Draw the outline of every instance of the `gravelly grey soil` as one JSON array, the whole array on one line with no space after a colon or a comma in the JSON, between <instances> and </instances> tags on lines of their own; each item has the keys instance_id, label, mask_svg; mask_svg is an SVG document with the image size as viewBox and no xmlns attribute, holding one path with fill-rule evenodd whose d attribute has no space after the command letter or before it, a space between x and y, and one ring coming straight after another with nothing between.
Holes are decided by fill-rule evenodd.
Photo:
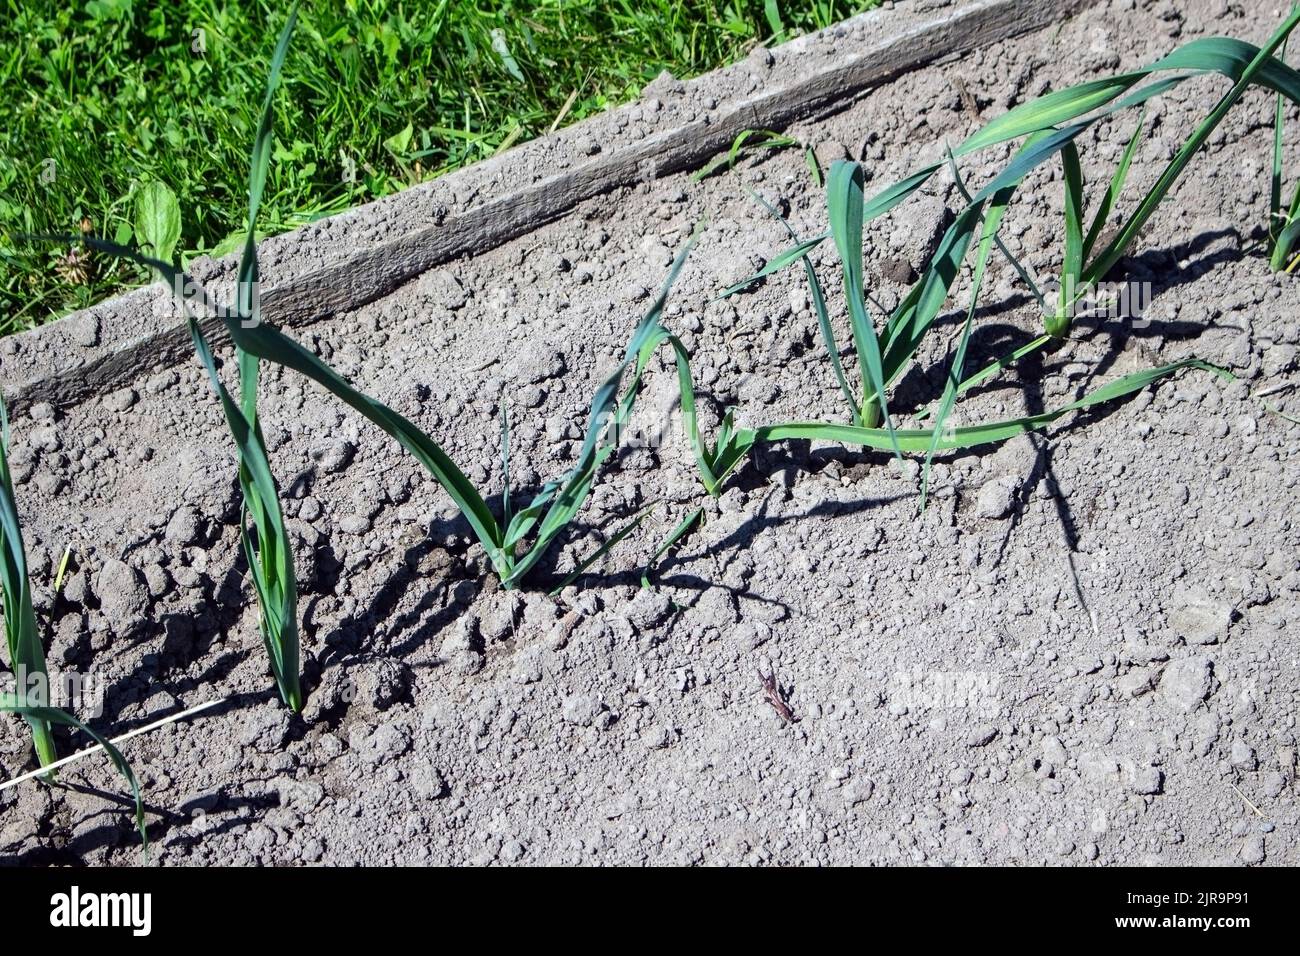
<instances>
[{"instance_id":1,"label":"gravelly grey soil","mask_svg":"<svg viewBox=\"0 0 1300 956\"><path fill-rule=\"evenodd\" d=\"M145 782L159 863L1296 863L1296 650L1291 622L1300 615L1297 428L1264 406L1297 407L1288 387L1297 383L1297 286L1270 276L1257 244L1267 207L1270 100L1252 93L1223 125L1125 265L1156 292L1144 326L1119 319L1077 330L1067 346L962 402L965 423L1053 407L1106 379L1192 354L1234 369L1235 383L1193 371L1038 436L942 460L930 509L917 517L917 467L837 447L789 443L760 451L647 591L637 586L641 563L701 492L680 436L624 452L606 472L578 530L520 595L500 592L446 496L390 441L299 379L268 373L263 417L298 544L309 699L303 719L291 719L274 696L237 552L238 497L231 448L197 362L143 376L131 390L69 409L38 408L13 427L18 493L47 612L50 568L71 544L76 567L53 609L52 665L96 672L108 685L100 727L117 732L220 695L230 702L192 722L133 741L128 752ZM735 402L747 423L843 415L799 272L789 271L726 303L712 295L785 245L783 233L742 188L784 201L800 234L824 229L824 201L795 150L698 184L677 176L606 198L497 251L427 275L362 311L313 324L302 336L337 368L436 435L479 486L500 490L499 419L509 400L516 484L526 489L566 468L594 382L608 369L696 221L710 224L673 293L668 320L689 346L709 414ZM827 161L849 154L865 160L873 184L891 183L987 118L1048 89L1141 64L1207 31L1262 40L1275 20L1267 4L1116 2L1056 29L899 80L830 119L795 130ZM130 863L140 858L126 812L99 792L28 786L0 794L0 850L15 861ZM920 265L954 190L946 179L869 232L869 275L897 277ZM1147 187L1224 85L1205 78L1152 107L1127 196ZM1042 277L1059 268L1060 181L1027 181L1003 231ZM987 360L1035 333L1036 309L1001 260L972 351ZM654 500L661 508L594 573L553 601L544 592L630 514ZM900 412L925 406L940 389L954 311L893 403ZM1128 115L1081 141L1089 178L1103 182L1133 127ZM653 368L644 408L670 410L676 384L670 367ZM786 725L765 699L758 674L774 672L798 721ZM6 721L0 751L11 772L29 757L19 724ZM64 779L120 793L110 769L84 761ZM837 264L829 248L813 257L837 303ZM980 183L1003 154L973 160L964 173ZM905 287L880 278L874 292L891 305Z\"/></svg>"}]
</instances>

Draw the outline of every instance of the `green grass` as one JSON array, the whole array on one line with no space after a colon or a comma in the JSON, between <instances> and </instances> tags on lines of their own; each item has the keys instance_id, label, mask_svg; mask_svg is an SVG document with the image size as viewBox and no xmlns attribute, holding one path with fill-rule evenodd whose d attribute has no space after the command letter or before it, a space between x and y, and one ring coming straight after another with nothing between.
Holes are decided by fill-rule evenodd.
<instances>
[{"instance_id":1,"label":"green grass","mask_svg":"<svg viewBox=\"0 0 1300 956\"><path fill-rule=\"evenodd\" d=\"M280 118L259 230L276 233L492 155L499 149L630 100L663 68L680 77L694 76L743 56L753 45L822 27L874 4L875 0L535 0L480 5L456 0L323 0L304 10L277 101ZM149 278L137 265L93 256L88 267L65 246L30 251L7 238L13 232L68 234L86 222L95 237L126 243L134 238L136 194L156 180L174 190L184 211L179 247L184 255L239 248L246 210L242 171L257 122L264 65L270 61L284 9L272 3L217 4L207 0L99 0L66 4L42 0L0 0L0 256L6 260L0 285L0 335L27 328ZM203 53L194 51L200 29Z\"/></svg>"}]
</instances>

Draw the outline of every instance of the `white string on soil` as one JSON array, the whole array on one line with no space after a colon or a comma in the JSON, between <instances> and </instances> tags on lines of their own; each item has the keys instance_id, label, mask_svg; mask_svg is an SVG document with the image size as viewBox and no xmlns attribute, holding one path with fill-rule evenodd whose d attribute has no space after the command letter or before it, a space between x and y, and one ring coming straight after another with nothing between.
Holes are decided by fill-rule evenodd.
<instances>
[{"instance_id":1,"label":"white string on soil","mask_svg":"<svg viewBox=\"0 0 1300 956\"><path fill-rule=\"evenodd\" d=\"M87 756L103 751L103 744L96 744L91 747L55 761L47 765L14 778L0 783L0 791L31 779L46 776L56 769ZM109 742L115 746L130 739L160 727L180 720L224 702L228 698L219 698L164 718L111 739Z\"/></svg>"}]
</instances>

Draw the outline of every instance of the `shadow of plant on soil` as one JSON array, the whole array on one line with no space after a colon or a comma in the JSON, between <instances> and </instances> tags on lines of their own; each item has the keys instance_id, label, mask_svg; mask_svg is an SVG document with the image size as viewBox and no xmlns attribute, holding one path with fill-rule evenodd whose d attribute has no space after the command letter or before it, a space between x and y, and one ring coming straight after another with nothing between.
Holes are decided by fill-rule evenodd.
<instances>
[{"instance_id":1,"label":"shadow of plant on soil","mask_svg":"<svg viewBox=\"0 0 1300 956\"><path fill-rule=\"evenodd\" d=\"M1124 257L1107 277L1108 281L1150 281L1152 288L1151 306L1163 296L1196 281L1220 266L1245 260L1241 234L1233 228L1202 232L1188 241L1163 249L1152 249L1133 257ZM1054 470L1052 438L1095 423L1114 410L1100 407L1084 410L1051 435L1028 433L1027 437L1035 449L1035 459L1014 500L1012 513L999 545L994 566L1001 564L1012 536L1022 522L1030 493L1046 481L1066 550L1075 598L1086 616L1090 613L1074 560L1081 531L1068 498L1062 493ZM1105 335L1109 341L1099 362L1089 370L1076 390L1082 394L1091 382L1104 376L1114 365L1129 339L1156 338L1192 339L1207 330L1206 323L1147 318L1123 312L1109 317L1082 318L1075 321L1083 340ZM1050 353L1037 353L1024 359L1019 382L1001 378L993 384L973 390L973 394L1019 388L1024 394L1029 416L1047 411L1040 388L1032 386L1048 378ZM988 352L992 355L1024 343L1007 338ZM1000 326L998 330L1013 330L1013 326ZM1220 240L1232 240L1228 245L1220 245ZM1207 328L1220 327L1211 321Z\"/></svg>"},{"instance_id":2,"label":"shadow of plant on soil","mask_svg":"<svg viewBox=\"0 0 1300 956\"><path fill-rule=\"evenodd\" d=\"M152 819L149 826L151 841L160 844L179 827L188 827L191 831L168 841L169 849L189 850L203 840L255 822L267 811L278 808L281 804L276 795L233 795L219 791L192 797L175 810L145 802ZM91 866L91 855L100 850L130 848L134 840L134 831L121 825L112 815L119 812L116 806L106 806L102 809L89 811L79 818L79 832L60 845L50 844L56 833L49 817L44 818L39 836L43 844L4 859L2 866ZM53 785L53 790L81 794L133 810L133 801L113 792L90 786L62 781ZM86 830L86 822L104 817L103 823ZM269 778L244 782L243 786L270 782ZM196 825L196 814L201 814L202 823ZM264 696L268 699L276 696L272 693Z\"/></svg>"}]
</instances>

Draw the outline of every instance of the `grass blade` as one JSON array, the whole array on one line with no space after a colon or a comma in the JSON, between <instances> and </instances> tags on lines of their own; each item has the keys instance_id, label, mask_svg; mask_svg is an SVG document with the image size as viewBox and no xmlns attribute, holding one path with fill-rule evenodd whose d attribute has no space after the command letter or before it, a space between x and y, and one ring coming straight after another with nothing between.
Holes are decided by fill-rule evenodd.
<instances>
[{"instance_id":1,"label":"grass blade","mask_svg":"<svg viewBox=\"0 0 1300 956\"><path fill-rule=\"evenodd\" d=\"M272 57L250 163L249 176L248 223L238 279L239 296L238 313L246 316L251 314L251 303L248 298L252 295L257 278L257 261L255 245L255 226L268 173L273 144L274 108L274 96L296 23L299 3L295 0L290 9Z\"/></svg>"},{"instance_id":2,"label":"grass blade","mask_svg":"<svg viewBox=\"0 0 1300 956\"><path fill-rule=\"evenodd\" d=\"M449 494L490 556L497 570L509 575L509 562L500 548L501 536L499 526L479 493L435 441L409 421L384 404L369 397L352 386L325 363L298 343L266 324L243 330L227 320L226 326L236 344L248 352L297 372L311 379L394 438L422 464Z\"/></svg>"},{"instance_id":3,"label":"grass blade","mask_svg":"<svg viewBox=\"0 0 1300 956\"><path fill-rule=\"evenodd\" d=\"M1291 424L1300 425L1300 418L1289 415L1275 406L1266 403L1262 403L1267 410L1274 415Z\"/></svg>"},{"instance_id":4,"label":"grass blade","mask_svg":"<svg viewBox=\"0 0 1300 956\"><path fill-rule=\"evenodd\" d=\"M241 455L239 480L245 504L244 515L253 517L251 531L247 520L241 520L241 537L260 607L260 631L282 699L294 713L302 708L300 681L300 643L297 618L297 582L290 537L286 533L277 487L273 479L257 409L260 359L236 346L235 351L240 377L240 410L248 433L241 436L239 424L232 421L227 394L221 401ZM298 5L295 0L283 26L272 58L258 126L250 159L247 231L238 274L236 312L241 325L260 325L259 266L256 245L256 222L268 172L273 143L274 97L297 19ZM191 318L190 329L197 352L207 368L210 380L219 386L211 356L197 323Z\"/></svg>"},{"instance_id":5,"label":"grass blade","mask_svg":"<svg viewBox=\"0 0 1300 956\"><path fill-rule=\"evenodd\" d=\"M986 366L978 372L962 382L958 389L958 395L987 380L1029 355L1043 348L1054 340L1052 336L1044 334L1015 349Z\"/></svg>"},{"instance_id":6,"label":"grass blade","mask_svg":"<svg viewBox=\"0 0 1300 956\"><path fill-rule=\"evenodd\" d=\"M700 233L698 228L675 258L659 294L631 336L622 361L600 386L592 400L586 437L577 462L565 477L546 486L525 512L520 512L507 530L507 543L513 545L536 520L542 509L546 509L538 527L536 540L503 580L505 587L511 587L536 563L558 534L576 515L587 498L600 465L615 449L621 433L630 417L641 380L650 356L661 341L664 331L661 320L669 293ZM629 365L634 368L632 381L625 396L620 401L618 391ZM612 426L613 436L601 442Z\"/></svg>"},{"instance_id":7,"label":"grass blade","mask_svg":"<svg viewBox=\"0 0 1300 956\"><path fill-rule=\"evenodd\" d=\"M502 500L502 524L509 526L512 520L511 486L510 471L510 431L508 406L503 400L501 404L502 424L501 451L503 479Z\"/></svg>"},{"instance_id":8,"label":"grass blade","mask_svg":"<svg viewBox=\"0 0 1300 956\"><path fill-rule=\"evenodd\" d=\"M1225 37L1210 37L1195 39L1142 69L1056 91L1020 105L991 121L964 141L955 151L958 156L1070 122L1113 101L1145 78L1157 72L1181 70L1221 73L1236 82L1245 73L1260 51L1249 43ZM1253 72L1251 80L1286 96L1294 102L1300 102L1300 75L1276 60L1268 59ZM1284 37L1292 28L1285 23L1281 31ZM1181 82L1185 77L1174 78L1174 83Z\"/></svg>"},{"instance_id":9,"label":"grass blade","mask_svg":"<svg viewBox=\"0 0 1300 956\"><path fill-rule=\"evenodd\" d=\"M62 588L62 583L65 577L72 553L71 545L68 545L65 550L60 560L55 576L53 587L53 591L55 595L59 594Z\"/></svg>"},{"instance_id":10,"label":"grass blade","mask_svg":"<svg viewBox=\"0 0 1300 956\"><path fill-rule=\"evenodd\" d=\"M1068 123L1112 101L1136 84L1146 75L1146 71L1137 71L1106 79L1094 81L1051 92L1015 107L990 121L960 144L954 151L955 155L960 156L1033 133L1054 128L1063 123Z\"/></svg>"},{"instance_id":11,"label":"grass blade","mask_svg":"<svg viewBox=\"0 0 1300 956\"><path fill-rule=\"evenodd\" d=\"M1282 190L1282 163L1285 98L1280 94L1276 94L1275 101L1274 129L1270 183L1270 199L1268 229L1270 247L1275 247L1282 216L1281 204ZM1285 43L1281 52L1285 56Z\"/></svg>"},{"instance_id":12,"label":"grass blade","mask_svg":"<svg viewBox=\"0 0 1300 956\"><path fill-rule=\"evenodd\" d=\"M1045 297L1026 268L1014 254L1006 246L1000 236L995 234L994 241L1003 255L1029 290L1031 294L1045 312L1048 308ZM953 154L949 149L948 154L949 166L957 189L967 204L973 204L974 200L964 182Z\"/></svg>"},{"instance_id":13,"label":"grass blade","mask_svg":"<svg viewBox=\"0 0 1300 956\"><path fill-rule=\"evenodd\" d=\"M720 486L726 475L718 475L714 454L703 439L699 426L697 405L687 351L681 342L665 330L664 337L669 343L673 351L677 371L684 432L696 460L697 468L707 492L715 498L720 492Z\"/></svg>"},{"instance_id":14,"label":"grass blade","mask_svg":"<svg viewBox=\"0 0 1300 956\"><path fill-rule=\"evenodd\" d=\"M892 382L906 370L924 336L931 327L947 300L948 294L960 271L961 265L981 219L987 200L980 194L974 204L962 211L945 233L925 272L892 315L887 326L883 365L887 383Z\"/></svg>"},{"instance_id":15,"label":"grass blade","mask_svg":"<svg viewBox=\"0 0 1300 956\"><path fill-rule=\"evenodd\" d=\"M862 205L862 219L864 224L889 212L916 192L938 169L940 165L936 164L922 169L903 180L888 187ZM766 263L764 267L751 276L731 286L719 293L718 298L725 298L745 289L761 279L783 269L795 261L804 257L810 251L831 236L830 230L778 254Z\"/></svg>"},{"instance_id":16,"label":"grass blade","mask_svg":"<svg viewBox=\"0 0 1300 956\"><path fill-rule=\"evenodd\" d=\"M713 466L720 485L737 468L747 455L754 442L754 433L752 429L735 429L733 419L734 410L729 410L724 420L721 436L713 456Z\"/></svg>"},{"instance_id":17,"label":"grass blade","mask_svg":"<svg viewBox=\"0 0 1300 956\"><path fill-rule=\"evenodd\" d=\"M1275 249L1271 264L1276 271L1285 270L1289 272L1295 267L1293 262L1289 268L1287 263L1296 240L1300 233L1300 220L1294 212L1288 218L1288 223L1279 234L1275 243ZM1300 211L1300 185L1298 185L1293 207Z\"/></svg>"},{"instance_id":18,"label":"grass blade","mask_svg":"<svg viewBox=\"0 0 1300 956\"><path fill-rule=\"evenodd\" d=\"M793 247L778 254L766 263L759 271L722 291L716 298L725 298L745 289L762 279L785 268L792 263L804 257L813 249L831 236L828 232L799 243Z\"/></svg>"},{"instance_id":19,"label":"grass blade","mask_svg":"<svg viewBox=\"0 0 1300 956\"><path fill-rule=\"evenodd\" d=\"M245 520L241 520L242 541L260 608L260 630L276 684L286 705L296 712L302 707L299 677L300 655L297 619L297 591L292 549L279 504L278 489L271 470L265 444L255 416L251 422L220 380L213 355L197 321L190 315L188 322L193 344L221 406L240 458L239 480L244 501ZM240 363L246 388L248 368L255 368L255 360ZM246 518L251 515L254 532L250 532Z\"/></svg>"},{"instance_id":20,"label":"grass blade","mask_svg":"<svg viewBox=\"0 0 1300 956\"><path fill-rule=\"evenodd\" d=\"M1084 247L1083 218L1084 213L1083 176L1077 145L1071 140L1061 151L1065 195L1064 200L1065 223L1064 242L1065 248L1056 313L1046 318L1045 331L1056 338L1063 338L1069 329L1075 303L1086 291L1080 284L1083 267Z\"/></svg>"},{"instance_id":21,"label":"grass blade","mask_svg":"<svg viewBox=\"0 0 1300 956\"><path fill-rule=\"evenodd\" d=\"M1285 119L1284 109L1285 97L1278 92L1275 103L1274 132L1270 186L1270 211L1268 229L1270 252L1270 268L1275 272L1282 271L1286 266L1294 236L1287 242L1282 242L1282 233L1294 220L1300 208L1300 181L1295 187L1291 204L1284 214L1281 206L1283 183L1283 143ZM1283 42L1278 59L1285 63L1289 37Z\"/></svg>"},{"instance_id":22,"label":"grass blade","mask_svg":"<svg viewBox=\"0 0 1300 956\"><path fill-rule=\"evenodd\" d=\"M735 138L728 152L712 159L704 166L691 175L692 182L699 182L724 170L732 169L742 153L765 150L789 148L800 145L799 141L789 136L765 129L745 129Z\"/></svg>"},{"instance_id":23,"label":"grass blade","mask_svg":"<svg viewBox=\"0 0 1300 956\"><path fill-rule=\"evenodd\" d=\"M814 184L819 189L824 186L824 176L815 152L812 147L805 148L805 161Z\"/></svg>"}]
</instances>

